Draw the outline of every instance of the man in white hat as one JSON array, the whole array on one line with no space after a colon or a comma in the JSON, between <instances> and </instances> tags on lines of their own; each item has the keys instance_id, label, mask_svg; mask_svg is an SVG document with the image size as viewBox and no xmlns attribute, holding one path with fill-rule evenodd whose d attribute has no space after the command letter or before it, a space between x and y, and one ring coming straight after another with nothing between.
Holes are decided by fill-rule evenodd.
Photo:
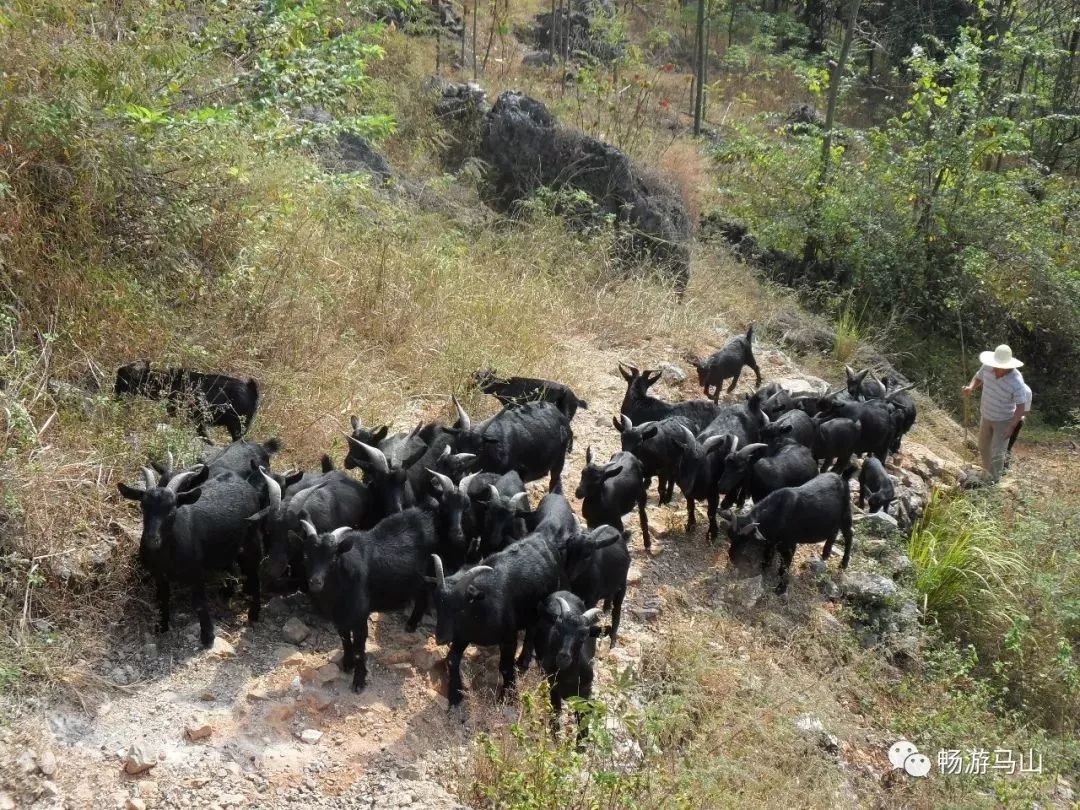
<instances>
[{"instance_id":1,"label":"man in white hat","mask_svg":"<svg viewBox=\"0 0 1080 810\"><path fill-rule=\"evenodd\" d=\"M1025 414L1025 405L1028 400L1027 387L1019 370L1023 363L1013 357L1011 348L1003 343L993 351L985 351L980 354L981 368L962 391L965 396L969 396L978 388L982 388L979 448L983 467L990 483L997 483L1002 473L1009 441Z\"/></svg>"}]
</instances>

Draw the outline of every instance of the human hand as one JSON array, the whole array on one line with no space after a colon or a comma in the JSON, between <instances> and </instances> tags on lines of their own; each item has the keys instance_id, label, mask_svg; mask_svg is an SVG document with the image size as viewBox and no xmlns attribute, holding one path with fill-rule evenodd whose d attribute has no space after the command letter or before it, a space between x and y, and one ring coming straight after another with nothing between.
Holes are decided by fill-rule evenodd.
<instances>
[{"instance_id":1,"label":"human hand","mask_svg":"<svg viewBox=\"0 0 1080 810\"><path fill-rule=\"evenodd\" d=\"M974 387L969 384L961 388L962 395L966 397L971 395L974 391Z\"/></svg>"}]
</instances>

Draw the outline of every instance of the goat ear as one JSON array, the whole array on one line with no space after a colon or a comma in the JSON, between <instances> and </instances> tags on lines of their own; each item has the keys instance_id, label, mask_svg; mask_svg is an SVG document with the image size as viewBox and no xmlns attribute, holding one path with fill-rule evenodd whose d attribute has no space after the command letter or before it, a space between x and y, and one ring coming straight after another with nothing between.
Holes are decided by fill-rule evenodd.
<instances>
[{"instance_id":1,"label":"goat ear","mask_svg":"<svg viewBox=\"0 0 1080 810\"><path fill-rule=\"evenodd\" d=\"M401 463L401 469L407 469L421 459L427 452L429 448L425 445L423 445Z\"/></svg>"},{"instance_id":2,"label":"goat ear","mask_svg":"<svg viewBox=\"0 0 1080 810\"><path fill-rule=\"evenodd\" d=\"M282 482L284 489L297 483L301 480L304 474L303 471L296 471L296 472L284 475Z\"/></svg>"},{"instance_id":3,"label":"goat ear","mask_svg":"<svg viewBox=\"0 0 1080 810\"><path fill-rule=\"evenodd\" d=\"M588 446L586 452L586 465L592 465L593 461L593 454L591 446Z\"/></svg>"},{"instance_id":4,"label":"goat ear","mask_svg":"<svg viewBox=\"0 0 1080 810\"><path fill-rule=\"evenodd\" d=\"M605 633L604 629L596 625L594 625L589 628L588 633L589 637L594 638L598 638Z\"/></svg>"},{"instance_id":5,"label":"goat ear","mask_svg":"<svg viewBox=\"0 0 1080 810\"><path fill-rule=\"evenodd\" d=\"M201 486L179 493L176 497L177 506L185 506L193 504L198 501L202 494Z\"/></svg>"},{"instance_id":6,"label":"goat ear","mask_svg":"<svg viewBox=\"0 0 1080 810\"><path fill-rule=\"evenodd\" d=\"M618 368L621 375L624 379L628 383L632 381L636 375L635 375L628 369L624 367L622 363L618 363Z\"/></svg>"},{"instance_id":7,"label":"goat ear","mask_svg":"<svg viewBox=\"0 0 1080 810\"><path fill-rule=\"evenodd\" d=\"M622 464L614 468L607 469L604 474L604 479L609 479L617 476L621 474L623 469Z\"/></svg>"},{"instance_id":8,"label":"goat ear","mask_svg":"<svg viewBox=\"0 0 1080 810\"><path fill-rule=\"evenodd\" d=\"M373 432L369 444L376 446L384 440L389 432L389 425L384 425Z\"/></svg>"},{"instance_id":9,"label":"goat ear","mask_svg":"<svg viewBox=\"0 0 1080 810\"><path fill-rule=\"evenodd\" d=\"M123 497L130 500L142 501L145 494L143 490L138 489L129 486L122 482L118 482L118 490Z\"/></svg>"},{"instance_id":10,"label":"goat ear","mask_svg":"<svg viewBox=\"0 0 1080 810\"><path fill-rule=\"evenodd\" d=\"M648 440L656 436L658 432L658 428L656 425L652 425L645 428L642 432L641 436L643 440Z\"/></svg>"},{"instance_id":11,"label":"goat ear","mask_svg":"<svg viewBox=\"0 0 1080 810\"><path fill-rule=\"evenodd\" d=\"M336 550L336 554L343 554L349 551L353 548L354 544L353 538L347 537L338 542Z\"/></svg>"},{"instance_id":12,"label":"goat ear","mask_svg":"<svg viewBox=\"0 0 1080 810\"><path fill-rule=\"evenodd\" d=\"M498 444L498 439L488 436L483 436L483 442L489 444Z\"/></svg>"},{"instance_id":13,"label":"goat ear","mask_svg":"<svg viewBox=\"0 0 1080 810\"><path fill-rule=\"evenodd\" d=\"M357 431L361 427L362 423L358 416L352 415L350 418L350 425L353 432Z\"/></svg>"},{"instance_id":14,"label":"goat ear","mask_svg":"<svg viewBox=\"0 0 1080 810\"><path fill-rule=\"evenodd\" d=\"M612 419L612 423L616 431L622 433L622 425L619 417L613 415Z\"/></svg>"},{"instance_id":15,"label":"goat ear","mask_svg":"<svg viewBox=\"0 0 1080 810\"><path fill-rule=\"evenodd\" d=\"M323 473L328 473L334 471L335 467L332 459L328 454L324 454L321 459L321 469Z\"/></svg>"},{"instance_id":16,"label":"goat ear","mask_svg":"<svg viewBox=\"0 0 1080 810\"><path fill-rule=\"evenodd\" d=\"M485 600L485 592L477 588L473 585L470 585L467 590L467 599L469 603L479 602Z\"/></svg>"}]
</instances>

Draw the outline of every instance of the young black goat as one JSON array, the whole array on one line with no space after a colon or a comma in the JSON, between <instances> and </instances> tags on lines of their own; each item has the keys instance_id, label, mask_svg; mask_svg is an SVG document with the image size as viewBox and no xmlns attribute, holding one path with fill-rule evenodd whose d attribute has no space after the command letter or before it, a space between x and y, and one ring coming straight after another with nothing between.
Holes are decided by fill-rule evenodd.
<instances>
[{"instance_id":1,"label":"young black goat","mask_svg":"<svg viewBox=\"0 0 1080 810\"><path fill-rule=\"evenodd\" d=\"M586 610L583 601L569 591L558 591L548 596L541 605L531 633L536 656L547 679L553 715L552 726L556 731L563 700L572 697L591 698L594 677L592 661L595 654L595 641L601 630L596 625L599 618L599 610L595 608ZM579 713L577 717L579 741L584 738L586 730Z\"/></svg>"},{"instance_id":2,"label":"young black goat","mask_svg":"<svg viewBox=\"0 0 1080 810\"><path fill-rule=\"evenodd\" d=\"M681 428L691 426L683 417L673 417L656 422L646 422L636 426L625 413L613 418L613 425L620 434L622 451L631 453L641 461L643 468L644 485L647 493L654 475L658 478L658 503L663 504L670 502L673 493L681 451L677 441L681 438Z\"/></svg>"},{"instance_id":3,"label":"young black goat","mask_svg":"<svg viewBox=\"0 0 1080 810\"><path fill-rule=\"evenodd\" d=\"M842 477L833 473L825 473L798 487L779 489L757 502L746 516L734 515L728 527L731 561L736 568L749 575L757 567L764 573L778 552L780 556L779 582L775 591L781 595L788 587L788 572L798 544L825 542L821 558L827 561L837 535L843 533L845 544L841 567L846 570L850 559L852 538L852 518L848 480L855 469L851 466Z\"/></svg>"},{"instance_id":4,"label":"young black goat","mask_svg":"<svg viewBox=\"0 0 1080 810\"><path fill-rule=\"evenodd\" d=\"M646 509L646 486L641 461L634 455L624 451L614 454L606 464L595 464L591 447L586 451L586 467L582 470L580 482L575 494L582 502L582 514L590 530L605 525L614 526L619 532L624 531L622 516L637 507L644 545L647 550L651 546Z\"/></svg>"},{"instance_id":5,"label":"young black goat","mask_svg":"<svg viewBox=\"0 0 1080 810\"><path fill-rule=\"evenodd\" d=\"M414 632L428 605L428 589L425 575L432 555L449 550L458 557L464 556L464 541L461 530L461 515L468 505L468 497L444 476L434 474L439 502L437 511L414 508L389 516L369 531L354 531L342 528L321 536L309 522L304 521L304 555L310 594L328 605L343 646L342 670L353 671L352 689L357 692L363 689L367 680L366 649L370 613L400 609L413 601L413 610L406 624L408 632Z\"/></svg>"},{"instance_id":6,"label":"young black goat","mask_svg":"<svg viewBox=\"0 0 1080 810\"><path fill-rule=\"evenodd\" d=\"M869 501L869 511L874 512L880 511L887 513L892 501L895 497L895 490L893 482L882 464L876 457L871 456L865 459L860 470L859 479L860 489L858 501L859 508L864 508Z\"/></svg>"},{"instance_id":7,"label":"young black goat","mask_svg":"<svg viewBox=\"0 0 1080 810\"><path fill-rule=\"evenodd\" d=\"M606 538L598 529L595 534L578 536L569 542L566 563L566 573L571 591L581 598L586 606L594 608L601 599L605 611L611 608L611 625L608 631L611 647L616 645L621 616L621 610L627 587L627 578L630 565L630 553L624 535L607 545ZM609 534L618 531L610 526L602 529Z\"/></svg>"},{"instance_id":8,"label":"young black goat","mask_svg":"<svg viewBox=\"0 0 1080 810\"><path fill-rule=\"evenodd\" d=\"M167 368L161 371L152 371L148 360L141 360L121 366L116 372L115 395L135 394L154 399L166 399L169 415L174 415L178 409L187 409L200 435L207 438L206 425L226 427L233 441L242 437L251 426L259 406L259 386L253 378L246 380L220 374L204 373L182 368Z\"/></svg>"},{"instance_id":9,"label":"young black goat","mask_svg":"<svg viewBox=\"0 0 1080 810\"><path fill-rule=\"evenodd\" d=\"M578 398L572 390L564 384L545 379L514 376L506 378L499 378L491 368L473 373L473 381L482 392L492 395L504 406L536 401L546 401L556 405L569 421L573 419L579 407L588 410L588 403Z\"/></svg>"},{"instance_id":10,"label":"young black goat","mask_svg":"<svg viewBox=\"0 0 1080 810\"><path fill-rule=\"evenodd\" d=\"M182 472L172 477L166 486L158 486L150 469L142 468L144 489L137 489L120 482L117 487L123 497L140 502L143 519L139 558L155 581L160 612L159 632L168 631L170 614L170 583L179 582L190 587L193 608L200 622L200 640L205 647L214 641L214 627L207 604L204 579L209 570L229 570L238 559L245 577L244 592L250 597L249 620L254 623L259 616L260 598L258 567L260 553L258 536L246 519L260 508L259 494L247 482L228 472L207 481L209 470L205 466L196 470Z\"/></svg>"},{"instance_id":11,"label":"young black goat","mask_svg":"<svg viewBox=\"0 0 1080 810\"><path fill-rule=\"evenodd\" d=\"M869 368L857 372L849 366L845 366L847 398L853 401L860 401L883 398L885 394L885 389L882 383L873 378Z\"/></svg>"},{"instance_id":12,"label":"young black goat","mask_svg":"<svg viewBox=\"0 0 1080 810\"><path fill-rule=\"evenodd\" d=\"M841 472L849 466L851 459L859 444L862 432L861 423L856 419L839 418L825 419L821 417L813 417L816 433L814 443L811 449L815 459L821 462L821 471Z\"/></svg>"},{"instance_id":13,"label":"young black goat","mask_svg":"<svg viewBox=\"0 0 1080 810\"><path fill-rule=\"evenodd\" d=\"M691 361L697 371L698 380L706 397L711 397L713 402L717 403L725 380L731 378L731 383L727 390L729 394L735 389L744 367L749 366L756 375L755 388L761 385L762 376L752 352L753 323L751 323L746 335L737 336L728 341L721 349L705 359Z\"/></svg>"}]
</instances>

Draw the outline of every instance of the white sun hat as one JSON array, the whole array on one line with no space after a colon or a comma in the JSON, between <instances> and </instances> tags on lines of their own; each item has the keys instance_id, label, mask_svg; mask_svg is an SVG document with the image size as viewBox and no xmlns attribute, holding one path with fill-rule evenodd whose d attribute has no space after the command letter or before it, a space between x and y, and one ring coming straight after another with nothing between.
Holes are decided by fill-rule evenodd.
<instances>
[{"instance_id":1,"label":"white sun hat","mask_svg":"<svg viewBox=\"0 0 1080 810\"><path fill-rule=\"evenodd\" d=\"M1006 369L1016 369L1022 367L1025 363L1013 357L1012 349L1007 344L1001 344L993 351L985 351L980 353L979 358L981 363L993 368Z\"/></svg>"}]
</instances>

